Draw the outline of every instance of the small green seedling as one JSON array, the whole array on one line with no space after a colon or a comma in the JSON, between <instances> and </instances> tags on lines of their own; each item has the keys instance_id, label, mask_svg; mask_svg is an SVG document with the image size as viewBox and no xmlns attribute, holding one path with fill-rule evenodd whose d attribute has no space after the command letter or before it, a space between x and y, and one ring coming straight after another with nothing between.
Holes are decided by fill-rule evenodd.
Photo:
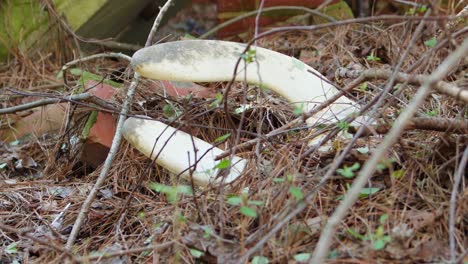
<instances>
[{"instance_id":1,"label":"small green seedling","mask_svg":"<svg viewBox=\"0 0 468 264\"><path fill-rule=\"evenodd\" d=\"M437 44L437 39L434 37L432 37L432 38L425 41L424 40L424 45L430 48L434 48Z\"/></svg>"},{"instance_id":2,"label":"small green seedling","mask_svg":"<svg viewBox=\"0 0 468 264\"><path fill-rule=\"evenodd\" d=\"M180 195L189 195L189 196L193 195L193 192L191 186L185 185L170 186L152 182L151 181L148 185L149 188L159 193L161 193L165 194L167 199L170 203L174 203L178 201Z\"/></svg>"},{"instance_id":3,"label":"small green seedling","mask_svg":"<svg viewBox=\"0 0 468 264\"><path fill-rule=\"evenodd\" d=\"M386 159L377 164L377 170L380 174L381 173L386 169L391 168L389 167L393 166L391 165L397 161L393 158L388 158L390 159Z\"/></svg>"},{"instance_id":4,"label":"small green seedling","mask_svg":"<svg viewBox=\"0 0 468 264\"><path fill-rule=\"evenodd\" d=\"M230 165L230 160L228 159L225 159L221 160L217 165L216 163L215 169L227 169Z\"/></svg>"},{"instance_id":5,"label":"small green seedling","mask_svg":"<svg viewBox=\"0 0 468 264\"><path fill-rule=\"evenodd\" d=\"M388 217L387 213L380 216L379 220L380 224L377 229L375 233L370 235L370 239L372 242L373 248L376 250L380 250L384 248L385 248L386 244L391 241L391 237L387 235L385 235L384 228L383 226Z\"/></svg>"},{"instance_id":6,"label":"small green seedling","mask_svg":"<svg viewBox=\"0 0 468 264\"><path fill-rule=\"evenodd\" d=\"M211 108L215 108L220 106L220 105L223 100L223 95L219 92L217 92L215 96L215 100L211 103L209 107Z\"/></svg>"},{"instance_id":7,"label":"small green seedling","mask_svg":"<svg viewBox=\"0 0 468 264\"><path fill-rule=\"evenodd\" d=\"M367 60L373 62L378 62L382 60L378 57L374 55L374 51L372 51L371 54L366 57Z\"/></svg>"},{"instance_id":8,"label":"small green seedling","mask_svg":"<svg viewBox=\"0 0 468 264\"><path fill-rule=\"evenodd\" d=\"M230 139L231 133L229 133L224 135L223 135L219 137L214 140L214 143L217 143L222 142L228 139L229 137Z\"/></svg>"},{"instance_id":9,"label":"small green seedling","mask_svg":"<svg viewBox=\"0 0 468 264\"><path fill-rule=\"evenodd\" d=\"M299 201L303 199L304 197L304 196L301 189L299 187L295 186L291 186L289 189L289 193L293 196L294 196L295 199Z\"/></svg>"},{"instance_id":10,"label":"small green seedling","mask_svg":"<svg viewBox=\"0 0 468 264\"><path fill-rule=\"evenodd\" d=\"M396 170L391 173L391 177L396 179L400 179L404 176L405 172L405 170L403 169L398 169L400 170Z\"/></svg>"},{"instance_id":11,"label":"small green seedling","mask_svg":"<svg viewBox=\"0 0 468 264\"><path fill-rule=\"evenodd\" d=\"M346 132L348 131L350 127L350 123L347 122L343 120L340 120L337 124L338 128L341 128L339 129Z\"/></svg>"},{"instance_id":12,"label":"small green seedling","mask_svg":"<svg viewBox=\"0 0 468 264\"><path fill-rule=\"evenodd\" d=\"M412 15L425 13L427 10L427 6L425 5L424 5L417 7L413 7L409 9L406 13L408 15Z\"/></svg>"},{"instance_id":13,"label":"small green seedling","mask_svg":"<svg viewBox=\"0 0 468 264\"><path fill-rule=\"evenodd\" d=\"M253 200L249 200L248 197L248 191L244 190L240 196L236 195L232 195L228 197L226 202L231 205L236 206L240 206L239 210L241 214L242 214L247 217L252 218L256 218L258 215L256 210L253 206L261 206L265 203L263 201Z\"/></svg>"},{"instance_id":14,"label":"small green seedling","mask_svg":"<svg viewBox=\"0 0 468 264\"><path fill-rule=\"evenodd\" d=\"M426 111L425 113L426 115L431 117L435 117L439 115L439 113L438 109L434 109L430 111Z\"/></svg>"},{"instance_id":15,"label":"small green seedling","mask_svg":"<svg viewBox=\"0 0 468 264\"><path fill-rule=\"evenodd\" d=\"M301 104L294 104L294 107L293 112L295 116L299 116L303 114L304 112L304 105L303 103Z\"/></svg>"},{"instance_id":16,"label":"small green seedling","mask_svg":"<svg viewBox=\"0 0 468 264\"><path fill-rule=\"evenodd\" d=\"M368 187L370 188L364 188L360 191L359 196L359 198L366 198L380 191L380 188L372 187ZM345 196L344 195L340 195L335 199L339 200L343 200ZM350 185L349 183L346 183L346 189L349 190L351 186Z\"/></svg>"},{"instance_id":17,"label":"small green seedling","mask_svg":"<svg viewBox=\"0 0 468 264\"><path fill-rule=\"evenodd\" d=\"M359 163L355 163L350 167L344 165L344 167L340 169L337 169L337 173L338 173L344 177L347 178L352 178L355 176L355 172L360 169L360 165Z\"/></svg>"},{"instance_id":18,"label":"small green seedling","mask_svg":"<svg viewBox=\"0 0 468 264\"><path fill-rule=\"evenodd\" d=\"M204 254L205 253L196 249L191 248L190 251L191 255L196 258L199 258L203 256Z\"/></svg>"},{"instance_id":19,"label":"small green seedling","mask_svg":"<svg viewBox=\"0 0 468 264\"><path fill-rule=\"evenodd\" d=\"M361 91L367 91L368 89L368 82L363 82L359 87L358 89Z\"/></svg>"},{"instance_id":20,"label":"small green seedling","mask_svg":"<svg viewBox=\"0 0 468 264\"><path fill-rule=\"evenodd\" d=\"M372 247L376 250L381 250L392 240L390 236L386 235L385 236L384 228L383 226L388 217L387 213L380 216L379 221L379 225L376 230L375 233L371 233L365 236L358 233L358 232L351 228L347 229L347 232L357 239L363 241L371 241Z\"/></svg>"},{"instance_id":21,"label":"small green seedling","mask_svg":"<svg viewBox=\"0 0 468 264\"><path fill-rule=\"evenodd\" d=\"M249 49L246 53L242 54L241 57L247 64L249 64L255 61L256 57L256 50L254 49Z\"/></svg>"},{"instance_id":22,"label":"small green seedling","mask_svg":"<svg viewBox=\"0 0 468 264\"><path fill-rule=\"evenodd\" d=\"M10 254L17 254L18 252L18 242L14 242L10 244L6 247L5 252L5 253Z\"/></svg>"},{"instance_id":23,"label":"small green seedling","mask_svg":"<svg viewBox=\"0 0 468 264\"><path fill-rule=\"evenodd\" d=\"M254 264L268 264L269 262L268 258L267 258L263 256L254 256L251 263Z\"/></svg>"},{"instance_id":24,"label":"small green seedling","mask_svg":"<svg viewBox=\"0 0 468 264\"><path fill-rule=\"evenodd\" d=\"M165 117L171 119L177 118L177 117L181 115L181 111L174 105L170 103L168 104L166 104L163 108L163 112Z\"/></svg>"},{"instance_id":25,"label":"small green seedling","mask_svg":"<svg viewBox=\"0 0 468 264\"><path fill-rule=\"evenodd\" d=\"M304 262L310 259L311 255L310 253L301 253L294 255L294 260L300 262Z\"/></svg>"}]
</instances>

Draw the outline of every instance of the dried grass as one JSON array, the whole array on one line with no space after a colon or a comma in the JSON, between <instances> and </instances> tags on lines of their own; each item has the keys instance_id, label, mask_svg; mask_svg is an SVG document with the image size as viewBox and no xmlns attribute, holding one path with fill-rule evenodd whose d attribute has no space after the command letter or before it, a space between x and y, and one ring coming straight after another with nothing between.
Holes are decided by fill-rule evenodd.
<instances>
[{"instance_id":1,"label":"dried grass","mask_svg":"<svg viewBox=\"0 0 468 264\"><path fill-rule=\"evenodd\" d=\"M189 250L194 248L205 253L204 261L231 260L252 246L297 203L290 187L299 187L303 194L315 191L315 197L308 207L272 238L257 255L267 256L272 263L285 263L299 253L312 252L323 225L352 181L337 174L321 188L315 189L328 166L347 144L348 140L336 140L333 151L326 154L313 153L302 160L298 158L308 150L306 139L311 132L298 128L263 142L261 152L257 154L254 146L237 154L252 160L243 177L227 189L195 190L196 197L182 196L175 204L169 202L164 195L149 189L149 181L169 185L188 184L154 165L127 143L123 143L105 184L94 203L73 250L80 256L90 256L93 252L122 251L122 256L111 258L115 261L149 262L157 258L166 263L178 262L196 263ZM376 173L369 184L380 189L377 193L359 200L343 223L337 234L329 263L393 263L438 262L448 258L448 210L454 172L466 142L466 135L451 135L446 133L414 130L405 133L394 147L388 151L389 166ZM2 145L2 152L27 154L38 163L37 172L48 166L47 172L39 176L30 170L1 169L0 223L22 230L30 230L30 234L54 244L63 245L80 208L100 169L90 173L79 164L78 156L60 152L60 146L74 134L72 129L58 138L41 138L13 151L8 145ZM402 50L408 43L413 27L405 23L390 25L368 25L347 27L319 32L293 32L275 35L260 43L265 46L287 36L290 45L278 49L287 53L299 54L303 49L315 52L309 63L341 86L352 80L334 78L336 68L350 66L386 68L397 63ZM146 80L138 89L131 114L141 114L168 121L162 110L168 100L184 112L182 129L209 142L231 131L222 108L210 108L210 103L201 99L165 98L151 89ZM294 119L294 114L283 99L268 93L261 103L251 100L253 108L246 112L241 142L255 138L260 116L264 134ZM39 60L22 58L19 63L0 74L2 86L28 88L56 81L55 72L59 67L50 56L41 56ZM0 262L18 258L23 261L41 263L62 262L65 255L53 248L33 242L17 233L5 231L0 226L0 247L4 248L18 241L18 254L0 253ZM439 117L463 118L466 107L445 96L435 95L428 99L420 114L437 109ZM459 195L455 236L459 249L467 247L467 203L465 180ZM418 87L406 85L379 110L379 116L390 122ZM240 194L247 189L249 201L262 201L263 205L255 206L259 218L249 218L239 213L239 208L226 203L226 194ZM363 164L370 154L357 152L358 147L372 149L381 141L381 135L360 138L344 165ZM376 233L380 225L392 239L383 250L372 250L372 241L359 239L348 230L353 230L363 236ZM115 62L99 61L80 66L103 77L123 66ZM368 82L369 91L355 90L352 95L364 103L370 101L386 82L376 80ZM148 246L175 240L173 245L156 253L146 251L124 254L126 250ZM430 73L451 49L443 48L418 73ZM408 68L428 49L420 42L412 50L402 69ZM229 103L231 109L237 108L243 100L242 84L238 84L233 91ZM72 205L64 213L64 218L53 232L50 224L68 204ZM364 58L373 50L383 63L371 63ZM255 99L258 94L253 86L246 93ZM463 73L453 72L449 80L457 79ZM388 219L381 224L378 218L387 213ZM238 124L240 116L232 114L232 119ZM222 90L224 84L219 84L212 89ZM9 100L4 106L19 103ZM116 100L121 102L124 91ZM207 226L213 231L204 231Z\"/></svg>"}]
</instances>

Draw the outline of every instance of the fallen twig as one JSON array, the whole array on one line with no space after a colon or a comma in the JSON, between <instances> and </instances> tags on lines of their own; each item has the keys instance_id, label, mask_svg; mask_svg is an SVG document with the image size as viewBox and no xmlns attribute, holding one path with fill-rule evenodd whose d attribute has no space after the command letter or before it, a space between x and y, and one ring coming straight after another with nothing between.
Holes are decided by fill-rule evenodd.
<instances>
[{"instance_id":1,"label":"fallen twig","mask_svg":"<svg viewBox=\"0 0 468 264\"><path fill-rule=\"evenodd\" d=\"M468 122L463 119L444 118L426 117L417 117L411 119L406 125L405 130L412 130L416 129L423 130L445 132L460 134L468 134ZM374 133L383 134L387 133L392 127L388 125L378 125L376 126L370 126L370 128L366 128L364 132L360 136L366 136L370 135ZM356 129L351 126L349 132L354 133Z\"/></svg>"},{"instance_id":2,"label":"fallen twig","mask_svg":"<svg viewBox=\"0 0 468 264\"><path fill-rule=\"evenodd\" d=\"M328 254L330 245L335 234L336 229L339 224L346 215L349 209L357 200L362 189L375 171L378 163L382 158L387 150L397 141L407 123L417 110L419 106L424 100L431 90L458 62L459 58L464 58L468 52L468 38L460 47L449 55L443 62L427 79L415 95L410 103L396 120L390 131L368 161L364 165L362 169L359 173L353 184L346 194L343 200L329 219L322 233L315 249L311 263L323 263L325 258Z\"/></svg>"},{"instance_id":3,"label":"fallen twig","mask_svg":"<svg viewBox=\"0 0 468 264\"><path fill-rule=\"evenodd\" d=\"M372 79L388 79L392 74L393 70L378 69L356 70L351 70L343 68L339 68L337 72L340 77L355 78L362 76L365 80ZM438 81L438 82L434 84L434 89L439 92L450 96L465 103L468 103L468 90L459 87L454 84L442 81ZM397 72L394 79L398 82L407 82L411 84L415 84L422 85L426 81L429 76L420 74L408 74L401 72Z\"/></svg>"},{"instance_id":4,"label":"fallen twig","mask_svg":"<svg viewBox=\"0 0 468 264\"><path fill-rule=\"evenodd\" d=\"M8 114L26 110L50 104L58 103L66 101L70 102L81 101L87 101L103 108L104 109L108 109L114 111L118 110L113 106L104 100L100 98L95 96L88 92L79 94L71 95L66 97L56 98L48 98L35 101L28 103L7 108L0 109L0 114Z\"/></svg>"},{"instance_id":5,"label":"fallen twig","mask_svg":"<svg viewBox=\"0 0 468 264\"><path fill-rule=\"evenodd\" d=\"M455 221L457 193L462 177L466 172L466 166L468 159L468 146L465 149L454 180L451 196L450 203L449 228L449 243L450 249L451 263L456 263L456 257L455 234Z\"/></svg>"}]
</instances>

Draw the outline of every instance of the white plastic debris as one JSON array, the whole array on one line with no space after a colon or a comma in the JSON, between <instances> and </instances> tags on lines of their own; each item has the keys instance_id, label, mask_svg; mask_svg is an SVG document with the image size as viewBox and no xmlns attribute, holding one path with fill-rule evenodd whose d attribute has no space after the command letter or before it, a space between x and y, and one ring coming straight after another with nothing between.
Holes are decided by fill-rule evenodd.
<instances>
[{"instance_id":1,"label":"white plastic debris","mask_svg":"<svg viewBox=\"0 0 468 264\"><path fill-rule=\"evenodd\" d=\"M179 174L186 179L190 179L190 168L194 169L192 176L195 184L202 186L210 184L230 183L239 177L246 167L247 160L234 156L230 163L230 170L227 175L218 177L220 172L219 165L221 161L215 161L215 157L223 152L222 149L215 147L211 144L182 131L176 129L158 121L141 119L132 117L126 120L124 124L123 134L127 141L146 156L152 159L156 159L156 163L177 175Z\"/></svg>"}]
</instances>

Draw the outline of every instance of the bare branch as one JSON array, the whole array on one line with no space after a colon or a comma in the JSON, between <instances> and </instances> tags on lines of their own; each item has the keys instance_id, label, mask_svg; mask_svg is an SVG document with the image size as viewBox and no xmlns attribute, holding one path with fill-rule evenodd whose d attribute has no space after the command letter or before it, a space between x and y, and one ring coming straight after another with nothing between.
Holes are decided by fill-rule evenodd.
<instances>
[{"instance_id":1,"label":"bare branch","mask_svg":"<svg viewBox=\"0 0 468 264\"><path fill-rule=\"evenodd\" d=\"M371 79L388 79L391 77L393 70L378 69L356 70L350 70L341 68L338 71L339 76L342 77L355 78L361 76L366 80ZM434 84L434 89L439 92L450 96L465 103L468 103L468 90L461 88L454 84L442 81L438 81L438 82ZM395 76L395 81L400 82L407 82L411 84L415 84L422 85L426 81L429 76L427 75L418 74L412 75L401 72L397 72Z\"/></svg>"},{"instance_id":2,"label":"bare branch","mask_svg":"<svg viewBox=\"0 0 468 264\"><path fill-rule=\"evenodd\" d=\"M118 110L110 104L104 100L100 98L95 96L88 92L78 94L65 97L57 98L48 98L12 107L0 109L0 114L8 114L26 110L46 105L51 104L58 103L66 101L70 102L81 101L88 101L97 105L105 109L109 109L113 111Z\"/></svg>"},{"instance_id":3,"label":"bare branch","mask_svg":"<svg viewBox=\"0 0 468 264\"><path fill-rule=\"evenodd\" d=\"M451 196L450 203L449 227L449 243L450 249L451 263L459 263L456 260L455 235L455 224L456 204L456 200L459 185L463 176L466 172L466 167L468 159L468 147L466 147L464 153L454 180Z\"/></svg>"},{"instance_id":4,"label":"bare branch","mask_svg":"<svg viewBox=\"0 0 468 264\"><path fill-rule=\"evenodd\" d=\"M440 66L429 77L420 88L409 105L405 109L398 118L390 131L371 157L365 164L351 187L338 207L330 218L321 235L318 243L315 249L311 263L323 263L335 234L336 229L349 210L357 200L362 189L368 181L375 171L378 163L383 157L386 151L396 142L403 131L405 126L417 110L419 106L434 87L436 83L443 79L450 70L457 64L459 59L467 56L468 50L468 39L466 39L460 47L448 56Z\"/></svg>"}]
</instances>

